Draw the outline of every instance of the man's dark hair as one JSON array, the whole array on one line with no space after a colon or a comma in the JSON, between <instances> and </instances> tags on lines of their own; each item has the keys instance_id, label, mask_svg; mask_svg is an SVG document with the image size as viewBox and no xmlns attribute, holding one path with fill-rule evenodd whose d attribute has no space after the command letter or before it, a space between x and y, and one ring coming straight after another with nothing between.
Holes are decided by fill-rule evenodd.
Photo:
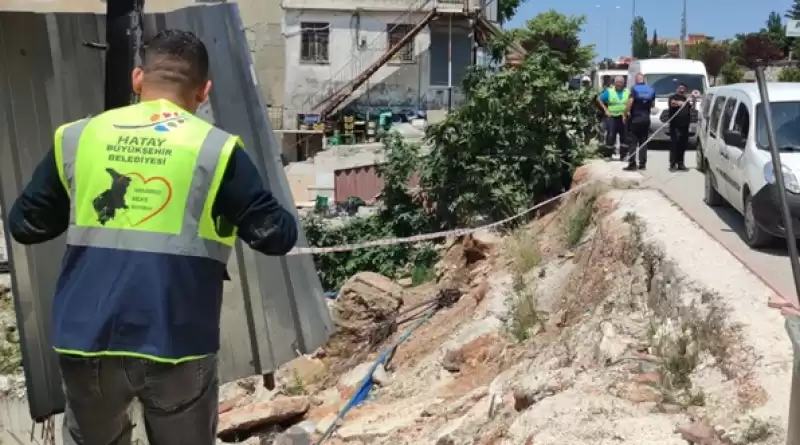
<instances>
[{"instance_id":1,"label":"man's dark hair","mask_svg":"<svg viewBox=\"0 0 800 445\"><path fill-rule=\"evenodd\" d=\"M679 87L683 87L687 89L688 89L688 85L684 83L679 83L678 87L679 85Z\"/></svg>"},{"instance_id":2,"label":"man's dark hair","mask_svg":"<svg viewBox=\"0 0 800 445\"><path fill-rule=\"evenodd\" d=\"M195 88L200 87L208 80L209 64L209 57L207 49L202 41L193 32L173 29L166 29L157 33L145 46L143 68L146 78L152 82L168 84L184 88Z\"/></svg>"}]
</instances>

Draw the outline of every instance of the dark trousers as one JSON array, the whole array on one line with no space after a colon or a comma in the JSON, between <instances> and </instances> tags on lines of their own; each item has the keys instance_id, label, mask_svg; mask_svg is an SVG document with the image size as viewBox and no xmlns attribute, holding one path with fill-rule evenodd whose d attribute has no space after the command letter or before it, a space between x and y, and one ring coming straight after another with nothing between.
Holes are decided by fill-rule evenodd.
<instances>
[{"instance_id":1,"label":"dark trousers","mask_svg":"<svg viewBox=\"0 0 800 445\"><path fill-rule=\"evenodd\" d=\"M150 445L216 445L218 413L217 359L215 355L174 365L158 363L142 359L127 357L82 358L62 355L59 359L66 397L63 438L64 445L130 445L133 426L127 410L135 396L142 402L145 426Z\"/></svg>"},{"instance_id":2,"label":"dark trousers","mask_svg":"<svg viewBox=\"0 0 800 445\"><path fill-rule=\"evenodd\" d=\"M623 155L623 151L627 153L627 137L625 127L626 129L625 123L621 115L616 117L606 117L606 147L607 155L610 156L615 152L617 138L619 135L620 145L620 154Z\"/></svg>"},{"instance_id":3,"label":"dark trousers","mask_svg":"<svg viewBox=\"0 0 800 445\"><path fill-rule=\"evenodd\" d=\"M670 132L671 143L670 152L670 166L685 166L684 157L688 146L689 132L689 125L680 125L674 126L670 125Z\"/></svg>"},{"instance_id":4,"label":"dark trousers","mask_svg":"<svg viewBox=\"0 0 800 445\"><path fill-rule=\"evenodd\" d=\"M637 163L637 154L638 156L638 165L641 167L645 167L647 163L647 148L645 144L649 136L649 130L650 124L649 119L644 122L633 122L629 125L630 129L630 152L628 161L630 166L635 166Z\"/></svg>"}]
</instances>

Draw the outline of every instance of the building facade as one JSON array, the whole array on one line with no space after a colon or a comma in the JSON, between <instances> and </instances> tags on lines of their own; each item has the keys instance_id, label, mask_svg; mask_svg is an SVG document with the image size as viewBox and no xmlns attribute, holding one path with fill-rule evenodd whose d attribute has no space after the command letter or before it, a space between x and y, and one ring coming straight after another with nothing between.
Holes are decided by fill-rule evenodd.
<instances>
[{"instance_id":1,"label":"building facade","mask_svg":"<svg viewBox=\"0 0 800 445\"><path fill-rule=\"evenodd\" d=\"M668 53L671 57L679 57L680 53L680 39L659 39L659 43L663 44L667 47ZM687 49L694 45L704 42L714 42L714 38L703 34L688 34L685 44Z\"/></svg>"},{"instance_id":2,"label":"building facade","mask_svg":"<svg viewBox=\"0 0 800 445\"><path fill-rule=\"evenodd\" d=\"M395 112L436 109L443 109L460 101L459 86L468 68L473 62L473 39L469 19L464 13L470 6L461 0L447 0L446 4L431 0L283 0L286 74L285 78L286 126L295 123L298 114L312 114L319 111L319 105L345 85L362 75L392 47L400 43L404 36L420 28L396 54L366 79L342 105L343 109L361 113L391 110ZM441 13L433 20L425 22L434 6ZM486 17L497 17L493 9L487 8Z\"/></svg>"}]
</instances>

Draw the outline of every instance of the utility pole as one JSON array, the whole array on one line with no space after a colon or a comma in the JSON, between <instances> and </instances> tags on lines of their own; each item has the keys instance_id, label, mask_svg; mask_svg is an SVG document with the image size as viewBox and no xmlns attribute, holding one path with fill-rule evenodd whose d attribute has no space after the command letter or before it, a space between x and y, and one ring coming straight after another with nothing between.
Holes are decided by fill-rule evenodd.
<instances>
[{"instance_id":1,"label":"utility pole","mask_svg":"<svg viewBox=\"0 0 800 445\"><path fill-rule=\"evenodd\" d=\"M682 3L681 31L680 50L680 58L686 58L686 49L687 27L687 22L686 24L687 16L687 0L683 0Z\"/></svg>"},{"instance_id":2,"label":"utility pole","mask_svg":"<svg viewBox=\"0 0 800 445\"><path fill-rule=\"evenodd\" d=\"M125 106L136 102L137 98L132 90L131 81L131 70L140 63L143 52L142 36L144 0L115 0L106 2L106 21L105 100L104 109L108 110Z\"/></svg>"},{"instance_id":3,"label":"utility pole","mask_svg":"<svg viewBox=\"0 0 800 445\"><path fill-rule=\"evenodd\" d=\"M447 110L452 112L453 100L453 84L452 47L452 14L448 14L448 95Z\"/></svg>"},{"instance_id":4,"label":"utility pole","mask_svg":"<svg viewBox=\"0 0 800 445\"><path fill-rule=\"evenodd\" d=\"M631 58L633 58L635 44L634 40L633 25L636 19L636 0L632 0L632 18L630 30L631 34Z\"/></svg>"}]
</instances>

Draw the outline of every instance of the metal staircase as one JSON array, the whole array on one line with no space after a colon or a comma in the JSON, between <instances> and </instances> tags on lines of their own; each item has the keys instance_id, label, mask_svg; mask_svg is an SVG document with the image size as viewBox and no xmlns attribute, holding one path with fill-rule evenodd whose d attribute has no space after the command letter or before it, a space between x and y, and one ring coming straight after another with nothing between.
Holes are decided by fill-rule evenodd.
<instances>
[{"instance_id":1,"label":"metal staircase","mask_svg":"<svg viewBox=\"0 0 800 445\"><path fill-rule=\"evenodd\" d=\"M373 75L394 56L426 26L438 13L434 7L425 17L422 21L417 24L405 35L359 75L341 87L337 91L315 107L315 109L320 109L319 114L324 118L332 113Z\"/></svg>"},{"instance_id":2,"label":"metal staircase","mask_svg":"<svg viewBox=\"0 0 800 445\"><path fill-rule=\"evenodd\" d=\"M308 96L302 105L302 109L317 113L321 110L324 105L338 94L340 90L346 87L363 71L363 66L371 63L375 53L385 49L389 33L394 32L394 27L380 34L366 45L358 48L356 53L344 64L320 87L316 93ZM393 21L397 24L412 23L410 17L429 8L434 9L438 0L416 0L399 16ZM464 0L445 0L451 2Z\"/></svg>"},{"instance_id":3,"label":"metal staircase","mask_svg":"<svg viewBox=\"0 0 800 445\"><path fill-rule=\"evenodd\" d=\"M441 14L462 14L473 18L476 34L481 34L480 39L485 41L501 31L499 27L485 19L480 7L472 8L474 0L417 0L394 22L398 23L409 23L408 18L414 14L427 10L429 11L422 20L414 25L412 29L393 45L387 49L375 61L374 56L375 52L382 51L393 29L389 29L375 38L369 45L359 48L357 53L346 63L314 94L309 96L303 103L303 108L319 115L324 119L334 113L383 66L389 61L433 20ZM519 44L512 44L513 50L524 55L525 51ZM367 69L361 67L368 64Z\"/></svg>"}]
</instances>

